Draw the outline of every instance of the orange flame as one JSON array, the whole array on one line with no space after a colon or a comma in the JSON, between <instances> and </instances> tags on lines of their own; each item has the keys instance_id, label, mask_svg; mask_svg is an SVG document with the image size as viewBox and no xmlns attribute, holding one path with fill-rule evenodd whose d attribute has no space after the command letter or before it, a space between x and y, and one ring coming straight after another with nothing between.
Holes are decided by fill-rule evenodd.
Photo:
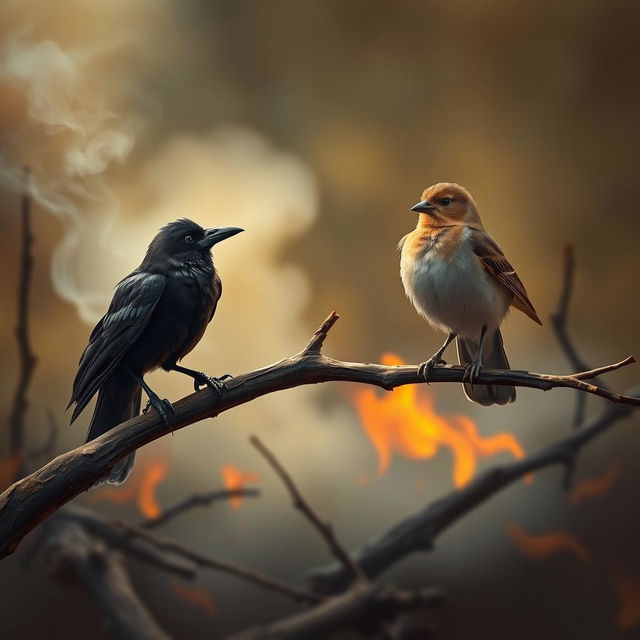
<instances>
[{"instance_id":1,"label":"orange flame","mask_svg":"<svg viewBox=\"0 0 640 640\"><path fill-rule=\"evenodd\" d=\"M576 485L570 494L569 501L571 505L576 505L585 499L601 497L609 491L613 486L620 472L621 464L619 460L614 460L605 471L602 475L591 478L586 478Z\"/></svg>"},{"instance_id":2,"label":"orange flame","mask_svg":"<svg viewBox=\"0 0 640 640\"><path fill-rule=\"evenodd\" d=\"M200 608L210 616L214 616L216 612L215 604L211 596L207 591L200 587L186 587L176 580L172 580L171 584L173 590L178 597L191 604Z\"/></svg>"},{"instance_id":3,"label":"orange flame","mask_svg":"<svg viewBox=\"0 0 640 640\"><path fill-rule=\"evenodd\" d=\"M530 534L517 524L511 523L506 526L506 532L520 551L525 555L531 558L538 559L543 559L561 551L568 551L582 561L590 561L591 555L586 546L570 534L564 531L552 532L540 535Z\"/></svg>"},{"instance_id":4,"label":"orange flame","mask_svg":"<svg viewBox=\"0 0 640 640\"><path fill-rule=\"evenodd\" d=\"M20 453L16 453L0 461L0 490L3 490L11 485L15 480L22 460L22 456Z\"/></svg>"},{"instance_id":5,"label":"orange flame","mask_svg":"<svg viewBox=\"0 0 640 640\"><path fill-rule=\"evenodd\" d=\"M167 460L155 459L139 465L135 468L133 477L123 485L116 487L107 487L91 492L88 499L90 505L104 500L120 504L130 503L137 499L137 505L142 515L146 518L157 518L162 511L157 501L155 493L158 485L168 476L170 466Z\"/></svg>"},{"instance_id":6,"label":"orange flame","mask_svg":"<svg viewBox=\"0 0 640 640\"><path fill-rule=\"evenodd\" d=\"M258 475L254 473L242 471L230 465L224 465L221 470L221 474L223 478L224 485L226 489L234 489L243 487L247 484L257 482L258 480ZM230 498L230 504L233 509L237 510L242 504L244 500L243 496L234 496Z\"/></svg>"},{"instance_id":7,"label":"orange flame","mask_svg":"<svg viewBox=\"0 0 640 640\"><path fill-rule=\"evenodd\" d=\"M619 606L615 620L616 627L621 630L627 630L632 628L640 623L640 579L636 576L630 574L619 568L615 568L612 574L613 587L619 601Z\"/></svg>"},{"instance_id":8,"label":"orange flame","mask_svg":"<svg viewBox=\"0 0 640 640\"><path fill-rule=\"evenodd\" d=\"M169 466L166 462L160 461L154 461L146 469L141 481L137 501L140 512L147 518L157 518L161 513L161 509L157 502L155 492L157 486L167 477L169 470Z\"/></svg>"},{"instance_id":9,"label":"orange flame","mask_svg":"<svg viewBox=\"0 0 640 640\"><path fill-rule=\"evenodd\" d=\"M433 400L427 393L418 395L418 386L406 385L395 389L392 393L379 397L373 389L366 388L356 394L355 403L361 422L378 455L378 471L381 475L388 470L393 450L411 459L424 459L434 457L441 445L450 448L454 458L452 474L454 485L459 488L468 483L474 475L478 456L491 456L504 451L511 453L515 458L522 458L524 454L522 447L512 434L500 433L484 438L478 434L476 426L471 419L464 415L442 416L435 412ZM387 365L400 365L404 362L395 354L384 354L381 361Z\"/></svg>"}]
</instances>

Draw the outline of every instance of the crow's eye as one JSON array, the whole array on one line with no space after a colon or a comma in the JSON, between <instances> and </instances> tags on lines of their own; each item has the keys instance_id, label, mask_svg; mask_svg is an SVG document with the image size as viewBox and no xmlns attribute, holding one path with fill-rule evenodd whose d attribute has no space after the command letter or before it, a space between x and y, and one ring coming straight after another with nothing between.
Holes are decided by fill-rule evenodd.
<instances>
[{"instance_id":1,"label":"crow's eye","mask_svg":"<svg viewBox=\"0 0 640 640\"><path fill-rule=\"evenodd\" d=\"M193 237L190 235L188 235L184 237L184 242L187 243L192 243L193 241Z\"/></svg>"},{"instance_id":2,"label":"crow's eye","mask_svg":"<svg viewBox=\"0 0 640 640\"><path fill-rule=\"evenodd\" d=\"M451 199L451 198L446 197L441 200L441 204L444 206L446 206L450 204L452 200Z\"/></svg>"}]
</instances>

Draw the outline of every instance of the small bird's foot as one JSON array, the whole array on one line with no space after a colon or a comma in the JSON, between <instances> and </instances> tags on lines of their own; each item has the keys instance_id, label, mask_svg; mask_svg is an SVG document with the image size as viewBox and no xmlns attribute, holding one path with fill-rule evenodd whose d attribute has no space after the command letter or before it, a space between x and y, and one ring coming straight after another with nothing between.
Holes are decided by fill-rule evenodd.
<instances>
[{"instance_id":1,"label":"small bird's foot","mask_svg":"<svg viewBox=\"0 0 640 640\"><path fill-rule=\"evenodd\" d=\"M477 357L471 363L466 366L463 378L463 382L467 382L472 385L476 382L483 367L481 358Z\"/></svg>"},{"instance_id":2,"label":"small bird's foot","mask_svg":"<svg viewBox=\"0 0 640 640\"><path fill-rule=\"evenodd\" d=\"M202 372L197 372L197 377L194 375L194 390L198 391L205 386L216 391L219 397L221 395L222 391L225 387L224 381L233 377L229 374L225 374L220 377L211 377Z\"/></svg>"},{"instance_id":3,"label":"small bird's foot","mask_svg":"<svg viewBox=\"0 0 640 640\"><path fill-rule=\"evenodd\" d=\"M168 399L162 399L154 393L153 395L149 396L148 402L143 411L144 415L148 412L150 408L154 408L164 421L167 427L170 427L175 413L173 406Z\"/></svg>"},{"instance_id":4,"label":"small bird's foot","mask_svg":"<svg viewBox=\"0 0 640 640\"><path fill-rule=\"evenodd\" d=\"M447 363L437 354L426 361L420 364L418 368L418 375L423 377L426 383L429 384L429 375L433 368L440 364L446 365Z\"/></svg>"}]
</instances>

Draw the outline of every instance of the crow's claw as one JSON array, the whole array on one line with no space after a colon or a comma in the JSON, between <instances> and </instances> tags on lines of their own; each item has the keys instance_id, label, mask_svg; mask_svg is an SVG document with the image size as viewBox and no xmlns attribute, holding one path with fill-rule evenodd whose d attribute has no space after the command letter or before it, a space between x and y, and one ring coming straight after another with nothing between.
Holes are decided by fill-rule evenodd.
<instances>
[{"instance_id":1,"label":"crow's claw","mask_svg":"<svg viewBox=\"0 0 640 640\"><path fill-rule=\"evenodd\" d=\"M428 360L420 364L418 370L418 375L423 377L426 383L429 384L429 375L432 369L436 367L439 363L445 365L447 364L443 359L438 356L433 356Z\"/></svg>"},{"instance_id":2,"label":"crow's claw","mask_svg":"<svg viewBox=\"0 0 640 640\"><path fill-rule=\"evenodd\" d=\"M226 374L218 378L209 376L202 372L198 372L197 377L194 377L194 390L198 391L205 386L216 391L220 397L222 391L225 387L224 380L231 378L233 376Z\"/></svg>"},{"instance_id":3,"label":"crow's claw","mask_svg":"<svg viewBox=\"0 0 640 640\"><path fill-rule=\"evenodd\" d=\"M154 408L164 421L167 427L171 426L172 419L175 414L173 406L168 399L160 399L156 394L150 396L146 405L143 411L146 415L150 408Z\"/></svg>"}]
</instances>

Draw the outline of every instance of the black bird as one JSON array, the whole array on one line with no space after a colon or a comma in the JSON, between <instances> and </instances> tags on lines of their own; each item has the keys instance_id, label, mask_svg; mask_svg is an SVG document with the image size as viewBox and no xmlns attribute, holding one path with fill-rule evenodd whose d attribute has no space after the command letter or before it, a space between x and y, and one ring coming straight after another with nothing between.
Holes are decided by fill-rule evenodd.
<instances>
[{"instance_id":1,"label":"black bird","mask_svg":"<svg viewBox=\"0 0 640 640\"><path fill-rule=\"evenodd\" d=\"M106 315L98 322L81 357L69 406L75 403L71 424L97 392L98 398L88 431L87 442L140 412L142 389L147 395L150 403L169 425L173 409L169 401L160 399L142 379L145 374L160 367L167 371L177 371L193 378L195 391L206 385L221 391L221 380L176 364L198 344L214 314L222 292L221 280L214 267L211 251L213 245L242 231L235 227L204 229L190 219L180 219L163 227L151 242L140 266L118 284ZM134 454L130 454L112 468L107 481L119 485L127 479L133 465Z\"/></svg>"}]
</instances>

